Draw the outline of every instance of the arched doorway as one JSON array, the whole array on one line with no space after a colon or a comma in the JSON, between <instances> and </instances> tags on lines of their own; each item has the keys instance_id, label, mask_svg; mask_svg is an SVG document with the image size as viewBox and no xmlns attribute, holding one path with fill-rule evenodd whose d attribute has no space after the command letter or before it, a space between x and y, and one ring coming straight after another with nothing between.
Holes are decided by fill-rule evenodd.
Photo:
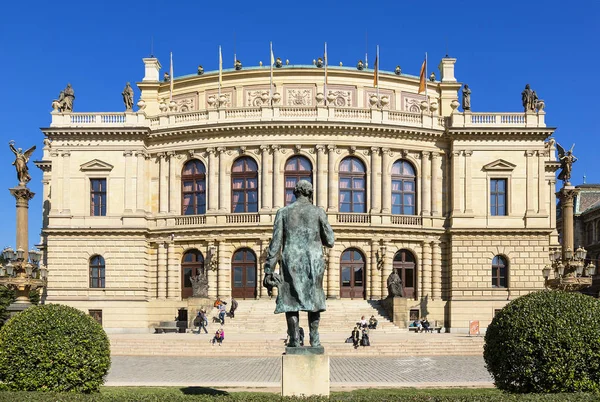
<instances>
[{"instance_id":1,"label":"arched doorway","mask_svg":"<svg viewBox=\"0 0 600 402\"><path fill-rule=\"evenodd\" d=\"M181 289L181 295L182 299L191 298L193 294L192 277L203 273L204 265L204 259L202 253L196 249L191 249L186 252L183 257L181 267L181 276L182 280Z\"/></svg>"},{"instance_id":2,"label":"arched doorway","mask_svg":"<svg viewBox=\"0 0 600 402\"><path fill-rule=\"evenodd\" d=\"M414 298L415 294L417 281L416 268L416 259L410 250L402 249L395 254L393 262L393 269L395 270L402 280L404 292L404 297L409 298Z\"/></svg>"},{"instance_id":3,"label":"arched doorway","mask_svg":"<svg viewBox=\"0 0 600 402\"><path fill-rule=\"evenodd\" d=\"M257 270L256 261L256 257L253 251L247 248L240 249L235 252L232 259L232 273L231 277L232 295L233 297L243 299L256 297L256 274Z\"/></svg>"},{"instance_id":4,"label":"arched doorway","mask_svg":"<svg viewBox=\"0 0 600 402\"><path fill-rule=\"evenodd\" d=\"M340 297L345 298L365 299L365 261L364 257L360 251L356 249L347 249L342 253L340 263Z\"/></svg>"}]
</instances>

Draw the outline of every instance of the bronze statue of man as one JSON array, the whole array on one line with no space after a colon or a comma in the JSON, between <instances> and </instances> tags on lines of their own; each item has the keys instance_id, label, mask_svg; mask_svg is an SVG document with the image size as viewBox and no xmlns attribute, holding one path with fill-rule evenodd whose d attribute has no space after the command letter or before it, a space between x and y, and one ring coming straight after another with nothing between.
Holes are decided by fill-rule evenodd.
<instances>
[{"instance_id":1,"label":"bronze statue of man","mask_svg":"<svg viewBox=\"0 0 600 402\"><path fill-rule=\"evenodd\" d=\"M310 345L315 348L320 346L318 329L321 312L326 310L325 299L323 288L324 263L322 246L333 247L334 241L334 234L324 210L311 203L313 191L311 183L301 179L296 185L294 191L296 199L292 204L278 210L275 219L272 238L264 267L265 276L262 284L271 292L273 286L278 288L275 313L285 313L286 317L289 337L288 347L300 347L299 320L299 311L307 311L310 331ZM280 275L273 272L278 262L280 263Z\"/></svg>"}]
</instances>

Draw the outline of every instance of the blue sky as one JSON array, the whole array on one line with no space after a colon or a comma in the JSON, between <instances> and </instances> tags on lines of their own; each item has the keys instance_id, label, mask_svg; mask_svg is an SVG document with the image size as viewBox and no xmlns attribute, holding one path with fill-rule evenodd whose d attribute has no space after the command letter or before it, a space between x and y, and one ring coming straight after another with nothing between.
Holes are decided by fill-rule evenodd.
<instances>
[{"instance_id":1,"label":"blue sky","mask_svg":"<svg viewBox=\"0 0 600 402\"><path fill-rule=\"evenodd\" d=\"M4 3L0 19L0 72L3 79L4 99L1 103L0 155L3 164L0 175L0 203L4 224L0 233L0 246L15 245L15 205L7 189L17 184L8 140L15 139L18 147L38 146L33 159L40 159L43 136L38 128L50 125L51 102L70 81L75 91L75 111L123 111L121 92L127 81L140 82L144 72L142 60L153 50L167 72L170 50L174 54L175 76L193 74L200 63L208 71L218 67L218 45L223 47L224 68L232 68L234 47L244 66L255 66L269 59L269 41L273 42L275 55L294 64L309 64L323 52L323 43L327 41L330 64L352 66L368 52L371 66L375 55L375 46L379 44L382 70L393 70L398 63L406 74L417 75L425 52L429 54L430 66L434 67L446 53L457 58L456 78L472 88L472 110L478 112L522 111L520 93L527 82L546 103L548 126L558 127L555 136L565 147L576 142L575 153L579 160L574 166L573 184L581 183L586 173L588 183L600 183L596 149L600 132L600 122L595 111L600 86L596 71L600 58L597 41L600 36L600 1L551 1L546 2L508 1L499 2L475 1L438 2L366 1L200 1L196 0L98 1L65 0L58 2L24 0ZM29 163L33 179L29 186L37 193L30 206L30 243L38 243L41 224L41 171Z\"/></svg>"}]
</instances>

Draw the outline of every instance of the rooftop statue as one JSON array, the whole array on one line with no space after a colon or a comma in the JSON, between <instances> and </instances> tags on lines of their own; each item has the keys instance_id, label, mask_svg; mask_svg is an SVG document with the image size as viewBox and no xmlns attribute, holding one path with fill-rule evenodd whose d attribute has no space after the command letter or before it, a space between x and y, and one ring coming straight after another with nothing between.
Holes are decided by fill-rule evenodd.
<instances>
[{"instance_id":1,"label":"rooftop statue","mask_svg":"<svg viewBox=\"0 0 600 402\"><path fill-rule=\"evenodd\" d=\"M436 77L435 72L431 72L431 73L429 77L429 81L434 82L435 82Z\"/></svg>"},{"instance_id":2,"label":"rooftop statue","mask_svg":"<svg viewBox=\"0 0 600 402\"><path fill-rule=\"evenodd\" d=\"M296 185L294 191L297 200L289 205L278 210L275 219L272 237L264 266L265 275L263 284L271 294L273 286L278 288L275 313L285 313L289 338L288 347L300 347L299 322L299 311L307 311L310 331L310 346L319 348L320 342L318 330L321 312L326 310L325 297L322 284L325 266L322 246L333 247L334 241L334 234L324 210L311 203L313 191L312 184L305 180L300 180ZM273 272L279 261L281 275Z\"/></svg>"},{"instance_id":3,"label":"rooftop statue","mask_svg":"<svg viewBox=\"0 0 600 402\"><path fill-rule=\"evenodd\" d=\"M122 93L123 99L124 102L126 107L126 111L132 111L133 103L134 92L129 82L127 82L125 87Z\"/></svg>"},{"instance_id":4,"label":"rooftop statue","mask_svg":"<svg viewBox=\"0 0 600 402\"><path fill-rule=\"evenodd\" d=\"M363 70L364 68L364 64L362 60L359 60L357 64L357 69L359 70Z\"/></svg>"},{"instance_id":5,"label":"rooftop statue","mask_svg":"<svg viewBox=\"0 0 600 402\"><path fill-rule=\"evenodd\" d=\"M395 69L395 74L397 75L401 75L401 73L402 71L400 66L398 64Z\"/></svg>"},{"instance_id":6,"label":"rooftop statue","mask_svg":"<svg viewBox=\"0 0 600 402\"><path fill-rule=\"evenodd\" d=\"M169 73L165 72L163 75L163 81L166 82L170 82L171 78Z\"/></svg>"},{"instance_id":7,"label":"rooftop statue","mask_svg":"<svg viewBox=\"0 0 600 402\"><path fill-rule=\"evenodd\" d=\"M53 103L54 109L60 112L73 112L73 105L75 97L74 95L74 91L72 88L70 83L68 83L66 88L60 92L59 97Z\"/></svg>"},{"instance_id":8,"label":"rooftop statue","mask_svg":"<svg viewBox=\"0 0 600 402\"><path fill-rule=\"evenodd\" d=\"M31 147L31 148L24 152L22 152L22 148L15 149L14 144L15 142L11 140L9 143L9 147L15 155L16 158L12 164L16 167L17 175L19 182L19 186L25 186L31 179L31 178L28 172L27 162L29 161L31 155L36 148L36 146Z\"/></svg>"},{"instance_id":9,"label":"rooftop statue","mask_svg":"<svg viewBox=\"0 0 600 402\"><path fill-rule=\"evenodd\" d=\"M197 69L197 75L203 75L204 73L204 69L202 65L199 65Z\"/></svg>"},{"instance_id":10,"label":"rooftop statue","mask_svg":"<svg viewBox=\"0 0 600 402\"><path fill-rule=\"evenodd\" d=\"M572 165L578 160L572 153L574 147L574 143L570 150L566 151L560 144L556 143L560 164L561 162L561 171L558 176L558 179L563 181L565 185L571 185L570 181L572 170Z\"/></svg>"},{"instance_id":11,"label":"rooftop statue","mask_svg":"<svg viewBox=\"0 0 600 402\"><path fill-rule=\"evenodd\" d=\"M280 57L277 57L276 61L275 62L275 67L277 68L281 68L283 65L282 61Z\"/></svg>"},{"instance_id":12,"label":"rooftop statue","mask_svg":"<svg viewBox=\"0 0 600 402\"><path fill-rule=\"evenodd\" d=\"M240 60L236 60L234 66L236 71L237 70L241 70L243 66L242 65L242 64Z\"/></svg>"},{"instance_id":13,"label":"rooftop statue","mask_svg":"<svg viewBox=\"0 0 600 402\"><path fill-rule=\"evenodd\" d=\"M524 112L533 112L535 111L538 98L536 92L532 91L529 84L526 84L524 91L522 93L522 104L524 108Z\"/></svg>"},{"instance_id":14,"label":"rooftop statue","mask_svg":"<svg viewBox=\"0 0 600 402\"><path fill-rule=\"evenodd\" d=\"M463 106L463 111L466 111L471 109L471 103L470 99L471 91L467 84L465 84L463 88L462 94Z\"/></svg>"}]
</instances>

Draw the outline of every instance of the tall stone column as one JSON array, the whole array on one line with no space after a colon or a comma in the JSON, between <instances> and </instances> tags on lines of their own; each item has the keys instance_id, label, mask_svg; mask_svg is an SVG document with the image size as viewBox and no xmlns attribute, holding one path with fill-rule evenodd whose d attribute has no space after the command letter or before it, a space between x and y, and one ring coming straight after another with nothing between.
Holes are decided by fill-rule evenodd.
<instances>
[{"instance_id":1,"label":"tall stone column","mask_svg":"<svg viewBox=\"0 0 600 402\"><path fill-rule=\"evenodd\" d=\"M168 188L167 173L168 175L167 161L168 155L164 152L162 152L157 154L160 163L159 170L159 214L166 214L168 211Z\"/></svg>"},{"instance_id":2,"label":"tall stone column","mask_svg":"<svg viewBox=\"0 0 600 402\"><path fill-rule=\"evenodd\" d=\"M170 214L176 214L179 208L176 201L177 200L177 196L180 192L180 184L178 187L176 168L177 162L176 160L177 156L173 150L167 153L169 157L169 188L168 192L169 196L169 210Z\"/></svg>"},{"instance_id":3,"label":"tall stone column","mask_svg":"<svg viewBox=\"0 0 600 402\"><path fill-rule=\"evenodd\" d=\"M124 192L124 211L122 212L129 214L133 213L135 197L132 193L133 189L132 173L133 169L133 151L129 150L125 150L123 154L125 162Z\"/></svg>"},{"instance_id":4,"label":"tall stone column","mask_svg":"<svg viewBox=\"0 0 600 402\"><path fill-rule=\"evenodd\" d=\"M463 188L461 184L462 170L462 164L461 151L452 151L452 191L453 197L452 214L457 215L462 213L462 200Z\"/></svg>"},{"instance_id":5,"label":"tall stone column","mask_svg":"<svg viewBox=\"0 0 600 402\"><path fill-rule=\"evenodd\" d=\"M371 147L371 214L377 214L381 212L381 177L382 179L381 170L381 165L380 148L376 147Z\"/></svg>"},{"instance_id":6,"label":"tall stone column","mask_svg":"<svg viewBox=\"0 0 600 402\"><path fill-rule=\"evenodd\" d=\"M281 150L279 145L272 145L273 159L273 209L276 210L280 208L284 205L283 178L281 170L281 159L282 155Z\"/></svg>"},{"instance_id":7,"label":"tall stone column","mask_svg":"<svg viewBox=\"0 0 600 402\"><path fill-rule=\"evenodd\" d=\"M219 155L219 173L218 171L219 179L219 209L221 213L227 212L230 208L230 204L229 199L230 189L231 185L228 179L226 172L226 147L218 147L217 151Z\"/></svg>"},{"instance_id":8,"label":"tall stone column","mask_svg":"<svg viewBox=\"0 0 600 402\"><path fill-rule=\"evenodd\" d=\"M335 157L336 145L327 145L328 155L328 212L334 212L338 211L338 183L335 176Z\"/></svg>"},{"instance_id":9,"label":"tall stone column","mask_svg":"<svg viewBox=\"0 0 600 402\"><path fill-rule=\"evenodd\" d=\"M422 185L421 190L422 199L421 208L421 216L430 216L431 196L430 190L432 184L430 175L431 167L429 158L431 153L429 152L422 152L421 159L421 169L422 173L421 176L422 180L421 181Z\"/></svg>"},{"instance_id":10,"label":"tall stone column","mask_svg":"<svg viewBox=\"0 0 600 402\"><path fill-rule=\"evenodd\" d=\"M316 145L317 155L317 189L316 193L317 205L318 206L326 210L327 208L327 164L325 152L326 150L324 145Z\"/></svg>"},{"instance_id":11,"label":"tall stone column","mask_svg":"<svg viewBox=\"0 0 600 402\"><path fill-rule=\"evenodd\" d=\"M143 151L139 151L135 153L137 159L136 174L135 186L136 190L135 205L135 209L137 213L142 213L145 211L144 194L144 188L146 180L145 173L145 159L146 155Z\"/></svg>"},{"instance_id":12,"label":"tall stone column","mask_svg":"<svg viewBox=\"0 0 600 402\"><path fill-rule=\"evenodd\" d=\"M431 297L432 283L432 254L431 245L429 241L423 241L422 244L422 252L421 275L421 298Z\"/></svg>"},{"instance_id":13,"label":"tall stone column","mask_svg":"<svg viewBox=\"0 0 600 402\"><path fill-rule=\"evenodd\" d=\"M50 214L58 214L62 209L62 198L61 194L62 178L62 158L60 158L60 153L57 151L51 151L50 154L52 162L51 185L50 206ZM88 210L87 215L91 212Z\"/></svg>"},{"instance_id":14,"label":"tall stone column","mask_svg":"<svg viewBox=\"0 0 600 402\"><path fill-rule=\"evenodd\" d=\"M565 250L569 248L574 252L574 237L573 214L574 199L580 190L572 186L563 186L559 192L560 201L562 206L562 222L563 226L562 235L562 244L563 260Z\"/></svg>"},{"instance_id":15,"label":"tall stone column","mask_svg":"<svg viewBox=\"0 0 600 402\"><path fill-rule=\"evenodd\" d=\"M213 212L213 213L219 209L218 201L219 197L219 189L218 164L217 160L216 149L212 147L206 149L208 160L208 178L207 182L208 202L208 212Z\"/></svg>"},{"instance_id":16,"label":"tall stone column","mask_svg":"<svg viewBox=\"0 0 600 402\"><path fill-rule=\"evenodd\" d=\"M270 211L272 208L272 188L269 171L270 163L270 157L269 153L270 147L267 145L261 145L260 150L262 151L261 158L262 158L261 163L262 164L261 171L261 188L262 192L261 197L261 203L262 205L261 210L266 211Z\"/></svg>"},{"instance_id":17,"label":"tall stone column","mask_svg":"<svg viewBox=\"0 0 600 402\"><path fill-rule=\"evenodd\" d=\"M440 155L436 152L432 152L431 157L431 216L437 216L441 214L438 207L440 201L441 193L438 182L439 178L439 174L441 167L441 159Z\"/></svg>"},{"instance_id":18,"label":"tall stone column","mask_svg":"<svg viewBox=\"0 0 600 402\"><path fill-rule=\"evenodd\" d=\"M550 202L550 227L552 228L556 228L556 202ZM551 199L555 194L556 180L555 176L549 180L548 186L546 189L550 194ZM554 230L554 234L556 235L556 230Z\"/></svg>"},{"instance_id":19,"label":"tall stone column","mask_svg":"<svg viewBox=\"0 0 600 402\"><path fill-rule=\"evenodd\" d=\"M166 242L158 242L157 245L157 298L162 299L166 299L167 295L167 265Z\"/></svg>"},{"instance_id":20,"label":"tall stone column","mask_svg":"<svg viewBox=\"0 0 600 402\"><path fill-rule=\"evenodd\" d=\"M526 211L526 215L530 216L530 215L534 214L534 195L536 191L534 181L534 173L535 171L533 165L534 161L535 151L531 150L525 151L526 161Z\"/></svg>"},{"instance_id":21,"label":"tall stone column","mask_svg":"<svg viewBox=\"0 0 600 402\"><path fill-rule=\"evenodd\" d=\"M268 294L267 289L262 286L262 281L264 274L263 270L264 268L264 263L266 254L266 250L268 247L268 243L263 239L259 239L258 244L259 249L257 261L256 286L256 297L260 299L260 298L264 298Z\"/></svg>"},{"instance_id":22,"label":"tall stone column","mask_svg":"<svg viewBox=\"0 0 600 402\"><path fill-rule=\"evenodd\" d=\"M377 254L379 250L379 241L375 240L371 240L371 259L369 281L371 291L370 292L370 299L377 300L382 299L382 292L381 283L382 285L378 263Z\"/></svg>"},{"instance_id":23,"label":"tall stone column","mask_svg":"<svg viewBox=\"0 0 600 402\"><path fill-rule=\"evenodd\" d=\"M432 253L432 266L433 276L432 283L433 287L432 292L432 300L441 300L442 292L442 284L441 251L441 246L439 241L431 241Z\"/></svg>"},{"instance_id":24,"label":"tall stone column","mask_svg":"<svg viewBox=\"0 0 600 402\"><path fill-rule=\"evenodd\" d=\"M207 255L212 252L211 259L205 269L207 269L208 285L209 285L208 292L208 296L211 300L216 299L217 295L217 281L218 259L218 245L211 241L209 241L207 245ZM214 264L212 259L216 262Z\"/></svg>"},{"instance_id":25,"label":"tall stone column","mask_svg":"<svg viewBox=\"0 0 600 402\"><path fill-rule=\"evenodd\" d=\"M383 260L383 264L381 280L381 284L382 294L385 294L382 289L387 289L387 279L390 275L393 269L393 259L394 251L391 243L387 242L384 245L385 252L382 256Z\"/></svg>"},{"instance_id":26,"label":"tall stone column","mask_svg":"<svg viewBox=\"0 0 600 402\"><path fill-rule=\"evenodd\" d=\"M63 161L63 208L62 213L68 215L71 213L70 208L70 201L71 197L70 186L70 176L71 178L70 169L70 151L65 151L62 153Z\"/></svg>"},{"instance_id":27,"label":"tall stone column","mask_svg":"<svg viewBox=\"0 0 600 402\"><path fill-rule=\"evenodd\" d=\"M218 254L219 258L218 275L217 279L218 293L217 291L219 297L224 298L231 296L231 285L229 280L231 268L227 250L230 246L222 241L219 244L219 252Z\"/></svg>"},{"instance_id":28,"label":"tall stone column","mask_svg":"<svg viewBox=\"0 0 600 402\"><path fill-rule=\"evenodd\" d=\"M175 253L175 246L174 241L169 241L167 251L167 297L170 299L178 299L180 296L180 273L178 267L178 262Z\"/></svg>"},{"instance_id":29,"label":"tall stone column","mask_svg":"<svg viewBox=\"0 0 600 402\"><path fill-rule=\"evenodd\" d=\"M545 176L545 161L548 156L548 150L538 151L537 155L538 157L538 214L543 216L547 215L546 203L546 199L547 183Z\"/></svg>"},{"instance_id":30,"label":"tall stone column","mask_svg":"<svg viewBox=\"0 0 600 402\"><path fill-rule=\"evenodd\" d=\"M465 184L464 188L465 208L465 213L469 215L473 215L472 202L472 191L473 193L472 181L471 158L473 151L469 150L464 150L465 160Z\"/></svg>"},{"instance_id":31,"label":"tall stone column","mask_svg":"<svg viewBox=\"0 0 600 402\"><path fill-rule=\"evenodd\" d=\"M150 165L152 157L149 153L144 153L144 172L149 172L143 176L143 191L144 195L142 207L146 212L151 212L154 208L152 204L152 198L150 194L151 169Z\"/></svg>"},{"instance_id":32,"label":"tall stone column","mask_svg":"<svg viewBox=\"0 0 600 402\"><path fill-rule=\"evenodd\" d=\"M9 191L15 197L16 203L16 251L20 249L24 251L24 261L28 262L28 208L29 202L35 194L26 187L26 183L21 182L18 187L10 188ZM31 306L29 298L30 285L25 285L16 287L16 299L7 309L11 314L25 309ZM24 279L25 271L17 271L15 280Z\"/></svg>"},{"instance_id":33,"label":"tall stone column","mask_svg":"<svg viewBox=\"0 0 600 402\"><path fill-rule=\"evenodd\" d=\"M391 178L390 163L392 154L388 148L382 148L382 160L383 165L382 170L382 212L387 214L391 213Z\"/></svg>"},{"instance_id":34,"label":"tall stone column","mask_svg":"<svg viewBox=\"0 0 600 402\"><path fill-rule=\"evenodd\" d=\"M337 253L334 246L333 248L329 249L328 268L327 293L327 299L339 299L339 274L340 266L338 257L336 259Z\"/></svg>"}]
</instances>

